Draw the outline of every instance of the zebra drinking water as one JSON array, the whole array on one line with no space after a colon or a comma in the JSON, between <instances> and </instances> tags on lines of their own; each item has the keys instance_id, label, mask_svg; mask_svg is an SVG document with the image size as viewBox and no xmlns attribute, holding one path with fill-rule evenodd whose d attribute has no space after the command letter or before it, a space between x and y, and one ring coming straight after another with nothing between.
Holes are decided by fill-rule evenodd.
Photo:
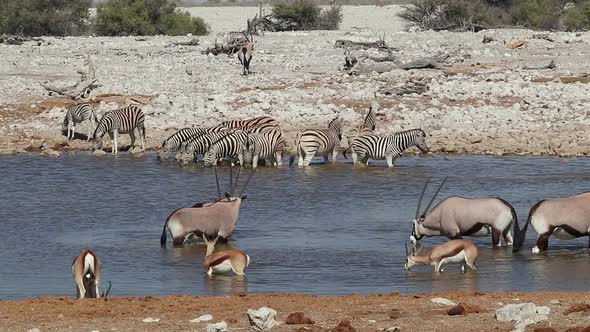
<instances>
[{"instance_id":1,"label":"zebra drinking water","mask_svg":"<svg viewBox=\"0 0 590 332\"><path fill-rule=\"evenodd\" d=\"M328 154L332 152L332 163L335 163L340 147L340 143L343 138L342 133L343 118L334 118L329 124L327 129L307 129L300 131L297 135L295 142L295 148L297 149L298 159L298 166L308 166L316 154L321 154L324 158L324 160L327 164L328 158ZM295 156L293 153L290 158L290 166L293 164Z\"/></svg>"},{"instance_id":2,"label":"zebra drinking water","mask_svg":"<svg viewBox=\"0 0 590 332\"><path fill-rule=\"evenodd\" d=\"M394 167L394 161L402 155L404 150L412 146L418 147L423 153L427 153L429 149L425 141L426 135L422 129L413 129L400 132L388 136L368 135L361 136L355 139L351 146L352 156L354 164L361 163L368 165L369 158L379 160L386 159L389 167Z\"/></svg>"},{"instance_id":3,"label":"zebra drinking water","mask_svg":"<svg viewBox=\"0 0 590 332\"><path fill-rule=\"evenodd\" d=\"M91 124L91 127L88 132L87 141L90 141L92 136L91 135L95 128L98 121L95 111L91 103L81 103L80 104L74 105L70 107L66 110L66 114L63 121L62 127L62 131L67 131L67 136L69 140L73 139L75 135L75 125L84 121L89 120Z\"/></svg>"},{"instance_id":4,"label":"zebra drinking water","mask_svg":"<svg viewBox=\"0 0 590 332\"><path fill-rule=\"evenodd\" d=\"M197 160L198 155L204 155L209 149L213 143L224 137L235 130L231 129L225 131L208 133L198 136L186 142L176 155L176 159L178 162L186 164Z\"/></svg>"},{"instance_id":5,"label":"zebra drinking water","mask_svg":"<svg viewBox=\"0 0 590 332\"><path fill-rule=\"evenodd\" d=\"M131 141L131 146L133 149L135 142L135 136L134 131L136 127L140 134L143 149L145 149L145 137L144 114L142 110L138 106L130 105L116 110L110 111L104 114L94 132L93 139L93 150L101 150L103 146L103 137L107 132L113 143L113 147L112 151L113 155L118 154L118 134L129 134Z\"/></svg>"},{"instance_id":6,"label":"zebra drinking water","mask_svg":"<svg viewBox=\"0 0 590 332\"><path fill-rule=\"evenodd\" d=\"M281 132L277 130L270 129L259 133L249 133L245 141L243 150L244 162L252 162L252 168L257 168L259 158L265 159L269 159L272 165L276 164L278 166L282 166L282 152L286 145L286 142Z\"/></svg>"},{"instance_id":7,"label":"zebra drinking water","mask_svg":"<svg viewBox=\"0 0 590 332\"><path fill-rule=\"evenodd\" d=\"M244 131L239 130L228 134L213 143L203 157L204 165L209 166L216 165L219 159L226 158L232 159L237 156L241 166L243 166L243 149L248 133Z\"/></svg>"},{"instance_id":8,"label":"zebra drinking water","mask_svg":"<svg viewBox=\"0 0 590 332\"><path fill-rule=\"evenodd\" d=\"M205 128L184 128L178 131L169 137L163 142L159 152L158 158L162 160L167 160L173 152L178 151L182 144L195 137L197 137L208 133L219 132L227 130L228 128L221 126Z\"/></svg>"}]
</instances>

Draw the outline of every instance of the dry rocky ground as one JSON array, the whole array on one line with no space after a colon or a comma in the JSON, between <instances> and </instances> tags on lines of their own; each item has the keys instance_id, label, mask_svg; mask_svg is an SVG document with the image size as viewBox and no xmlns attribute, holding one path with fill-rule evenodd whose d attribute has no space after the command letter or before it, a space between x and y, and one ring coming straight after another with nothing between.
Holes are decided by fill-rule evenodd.
<instances>
[{"instance_id":1,"label":"dry rocky ground","mask_svg":"<svg viewBox=\"0 0 590 332\"><path fill-rule=\"evenodd\" d=\"M271 331L336 331L340 332L367 331L512 331L516 322L499 322L496 318L496 310L508 304L532 302L551 309L547 319L527 327L526 331L589 331L585 327L590 325L589 310L590 296L586 293L517 293L513 292L491 293L456 292L443 294L405 295L397 294L335 297L287 294L263 295L235 295L228 297L204 297L182 296L133 298L111 298L107 300L78 300L70 298L50 297L16 301L0 301L0 331L23 331L34 328L45 331L205 331L208 324L223 321L227 323L230 331L250 330L246 313L248 309L266 306L277 311L277 325ZM440 296L460 304L466 309L462 315L450 316L448 312L452 306L434 303L430 300ZM297 312L312 320L315 324L294 325L286 324L288 315ZM212 315L212 320L208 322L191 323L190 320L205 314ZM299 318L293 322L302 322Z\"/></svg>"},{"instance_id":2,"label":"dry rocky ground","mask_svg":"<svg viewBox=\"0 0 590 332\"><path fill-rule=\"evenodd\" d=\"M144 95L149 147L154 148L177 129L187 126L210 126L224 120L269 115L278 119L289 136L303 127L324 127L334 116L343 116L347 127L360 124L369 104L376 96L381 105L378 115L378 133L386 133L418 127L425 129L434 152L581 156L590 153L590 60L590 33L545 32L550 40L533 38L538 32L527 30L502 30L467 32L404 31L405 23L395 16L401 7L346 6L342 30L336 31L270 33L256 39L256 51L252 64L254 75L243 77L237 57L205 55L200 52L230 31L241 29L247 17L253 17L257 9L248 7L192 8L192 12L210 22L213 31L209 36L201 37L199 46L176 46L173 42L188 41L192 37L48 38L39 46L35 41L21 46L0 45L0 148L36 148L44 141L51 146L65 141L59 130L67 101L49 96L39 83L46 80L58 85L75 82L87 54L91 54L96 65L99 87L95 92L100 114L124 104L124 98L109 95ZM440 69L393 70L383 73L362 73L354 76L339 70L344 62L343 49L333 47L336 40L374 41L380 38L395 50L391 54L399 64L435 54L449 54L449 58ZM415 82L428 88L423 93L398 96L379 94L385 88L406 86ZM388 55L378 50L352 51L358 57ZM81 140L76 140L64 148L87 149L91 145ZM507 46L517 41L528 41L525 46L514 49ZM551 60L555 60L556 69L536 69L547 65ZM484 36L492 37L493 41L483 44ZM76 132L86 134L85 123Z\"/></svg>"}]
</instances>

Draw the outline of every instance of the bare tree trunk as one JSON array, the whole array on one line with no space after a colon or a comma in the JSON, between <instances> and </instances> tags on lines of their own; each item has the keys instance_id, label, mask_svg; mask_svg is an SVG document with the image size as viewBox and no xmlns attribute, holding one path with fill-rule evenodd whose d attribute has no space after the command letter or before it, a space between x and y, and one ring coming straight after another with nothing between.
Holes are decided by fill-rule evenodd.
<instances>
[{"instance_id":1,"label":"bare tree trunk","mask_svg":"<svg viewBox=\"0 0 590 332\"><path fill-rule=\"evenodd\" d=\"M95 77L95 66L90 55L89 54L84 64L88 67L86 70L82 69L78 69L76 73L80 74L80 79L75 85L71 86L58 87L50 85L48 82L42 82L39 84L51 93L56 93L60 95L66 96L76 100L79 99L88 99L92 90L99 86L96 84L97 80Z\"/></svg>"}]
</instances>

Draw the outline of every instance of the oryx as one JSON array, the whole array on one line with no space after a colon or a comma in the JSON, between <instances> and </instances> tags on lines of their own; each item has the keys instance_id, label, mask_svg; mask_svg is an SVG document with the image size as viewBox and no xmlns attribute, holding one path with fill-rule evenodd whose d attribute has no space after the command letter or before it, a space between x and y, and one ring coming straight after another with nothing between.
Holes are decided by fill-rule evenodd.
<instances>
[{"instance_id":1,"label":"oryx","mask_svg":"<svg viewBox=\"0 0 590 332\"><path fill-rule=\"evenodd\" d=\"M234 230L239 216L239 212L242 200L246 198L243 194L256 169L253 170L243 187L239 195L234 195L238 183L240 167L235 181L235 185L232 184L233 176L230 169L230 190L222 197L219 188L219 182L217 178L217 167L215 167L215 173L218 192L218 198L213 202L198 203L190 208L180 208L176 210L167 218L162 231L160 242L162 246L166 246L166 230L170 231L175 246L182 245L186 240L195 235L200 237L204 234L211 237L218 236L224 240L228 239Z\"/></svg>"},{"instance_id":2,"label":"oryx","mask_svg":"<svg viewBox=\"0 0 590 332\"><path fill-rule=\"evenodd\" d=\"M419 240L424 236L445 236L451 239L460 239L464 236L479 237L485 237L492 235L493 246L501 246L500 235L504 238L507 245L512 245L513 240L510 231L511 222L517 222L517 215L510 203L498 197L490 198L479 198L473 199L454 196L446 198L430 211L429 209L447 179L445 179L437 190L424 212L420 213L420 208L423 196L429 182L427 181L420 195L410 238L412 242Z\"/></svg>"},{"instance_id":3,"label":"oryx","mask_svg":"<svg viewBox=\"0 0 590 332\"><path fill-rule=\"evenodd\" d=\"M569 240L590 235L590 193L583 193L574 196L563 198L548 199L542 200L535 204L530 210L527 221L522 229L515 222L514 227L515 240L513 248L513 252L518 252L521 248L524 242L527 229L530 223L538 235L536 243L531 252L535 253L547 250L549 237L553 235L559 239L564 240Z\"/></svg>"}]
</instances>

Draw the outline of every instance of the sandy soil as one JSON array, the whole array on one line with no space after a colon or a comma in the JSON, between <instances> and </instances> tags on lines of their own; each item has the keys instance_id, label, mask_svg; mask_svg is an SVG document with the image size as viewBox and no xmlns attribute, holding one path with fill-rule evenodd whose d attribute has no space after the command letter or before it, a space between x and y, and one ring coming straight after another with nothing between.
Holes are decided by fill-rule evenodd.
<instances>
[{"instance_id":1,"label":"sandy soil","mask_svg":"<svg viewBox=\"0 0 590 332\"><path fill-rule=\"evenodd\" d=\"M65 142L60 130L65 108L71 101L49 97L39 83L46 80L58 85L74 82L87 54L93 54L100 86L96 91L98 115L122 105L125 99L114 100L107 97L113 94L150 96L143 107L146 117L149 148L159 147L163 139L182 127L215 125L224 120L269 115L279 120L288 137L305 127L324 127L335 116L344 117L346 130L359 124L375 95L381 104L376 132L383 134L422 126L430 135L428 142L435 153L446 152L455 153L584 156L590 153L590 71L590 32L580 33L545 32L550 40L534 38L539 32L527 30L494 30L471 33L421 31L405 32L406 23L395 15L401 7L345 6L343 27L338 31L269 33L258 38L250 77L241 76L239 61L234 57L208 55L200 53L231 31L243 28L246 18L254 16L256 7L224 7L192 8L191 12L202 17L212 25L210 36L200 37L200 46L176 46L173 42L188 41L193 37L47 38L39 47L36 42L18 46L0 45L0 112L0 149L37 148L45 142L49 147ZM390 54L402 63L441 53L450 54L443 68L405 71L397 69L381 74L371 73L351 75L338 69L344 64L343 48L333 48L336 40L374 41L382 37L395 50ZM379 93L385 88L404 86L421 81L428 89L422 93L395 96ZM78 138L62 149L88 149L91 145ZM384 56L384 51L353 51L358 58ZM529 42L525 47L513 49L506 46L522 40ZM548 64L555 59L557 69L535 69ZM85 135L87 123L77 127L77 132ZM484 36L493 37L492 43L482 43ZM129 142L125 135L121 143Z\"/></svg>"},{"instance_id":2,"label":"sandy soil","mask_svg":"<svg viewBox=\"0 0 590 332\"><path fill-rule=\"evenodd\" d=\"M568 313L582 304L590 303L590 295L586 293L519 293L513 292L491 293L455 292L457 293L417 295L401 295L397 294L335 297L284 294L278 295L236 295L228 297L204 297L182 296L134 298L110 298L106 300L78 300L70 298L53 297L39 298L17 301L0 301L0 331L16 331L38 328L42 331L61 330L88 331L96 330L103 331L204 331L208 323L189 323L190 320L205 314L214 316L212 322L227 321L230 331L250 329L246 310L266 306L276 310L279 324L272 331L353 331L348 329L332 330L346 319L356 331L381 331L396 327L401 331L511 331L514 323L498 322L495 317L495 311L507 304L533 302L538 305L548 306L551 310L548 320L529 326L527 332L542 327L551 327L558 331L583 331L569 328L590 326L590 318L587 311ZM434 297L442 297L464 305L467 311L464 315L448 316L449 306L430 302ZM289 325L285 324L288 314L301 312L316 323L311 325ZM152 323L142 322L148 317L160 320Z\"/></svg>"}]
</instances>

